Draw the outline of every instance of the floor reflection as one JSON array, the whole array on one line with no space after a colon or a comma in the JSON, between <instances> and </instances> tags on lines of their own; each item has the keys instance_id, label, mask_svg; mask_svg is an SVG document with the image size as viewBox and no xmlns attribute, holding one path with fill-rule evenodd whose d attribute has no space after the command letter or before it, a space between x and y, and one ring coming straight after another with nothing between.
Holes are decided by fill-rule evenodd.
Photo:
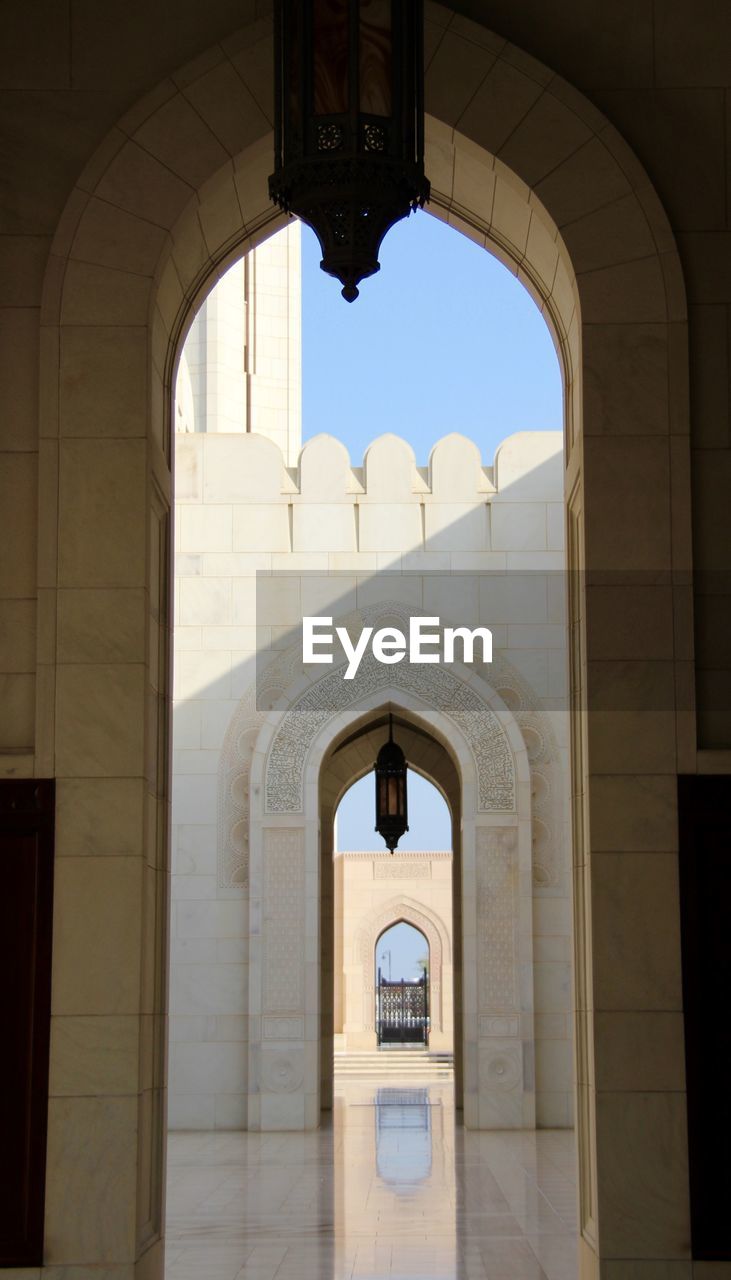
<instances>
[{"instance_id":1,"label":"floor reflection","mask_svg":"<svg viewBox=\"0 0 731 1280\"><path fill-rule=\"evenodd\" d=\"M385 1184L399 1192L408 1192L429 1178L432 1166L432 1142L431 1109L428 1089L383 1088L376 1091L375 1110L376 1173Z\"/></svg>"},{"instance_id":2,"label":"floor reflection","mask_svg":"<svg viewBox=\"0 0 731 1280\"><path fill-rule=\"evenodd\" d=\"M443 1280L576 1280L574 1136L566 1131L469 1133L454 1124L452 1085L436 1084L423 1088L379 1088L365 1082L344 1081L337 1084L334 1114L318 1132L307 1134L171 1134L169 1143L167 1280Z\"/></svg>"}]
</instances>

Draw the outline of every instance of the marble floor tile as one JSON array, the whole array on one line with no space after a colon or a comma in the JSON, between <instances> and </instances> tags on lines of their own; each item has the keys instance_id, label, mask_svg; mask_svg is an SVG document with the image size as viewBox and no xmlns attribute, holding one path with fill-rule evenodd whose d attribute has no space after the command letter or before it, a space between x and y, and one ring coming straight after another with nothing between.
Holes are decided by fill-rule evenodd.
<instances>
[{"instance_id":1,"label":"marble floor tile","mask_svg":"<svg viewBox=\"0 0 731 1280\"><path fill-rule=\"evenodd\" d=\"M304 1134L170 1133L168 1158L166 1280L398 1280L575 1280L577 1273L575 1163L573 1133L566 1131L472 1133L455 1123L452 1084L438 1083L422 1087L380 1088L376 1082L339 1081L333 1109L317 1132Z\"/></svg>"}]
</instances>

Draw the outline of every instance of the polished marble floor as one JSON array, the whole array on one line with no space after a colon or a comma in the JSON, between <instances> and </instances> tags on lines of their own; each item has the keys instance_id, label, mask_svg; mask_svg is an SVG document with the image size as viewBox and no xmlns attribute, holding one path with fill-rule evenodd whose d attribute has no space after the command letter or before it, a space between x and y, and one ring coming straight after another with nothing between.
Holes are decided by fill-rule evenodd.
<instances>
[{"instance_id":1,"label":"polished marble floor","mask_svg":"<svg viewBox=\"0 0 731 1280\"><path fill-rule=\"evenodd\" d=\"M422 1087L338 1082L334 1110L319 1131L307 1134L173 1133L169 1139L166 1280L453 1280L574 1280L577 1275L574 1134L564 1131L474 1133L455 1126L452 1085L434 1084Z\"/></svg>"}]
</instances>

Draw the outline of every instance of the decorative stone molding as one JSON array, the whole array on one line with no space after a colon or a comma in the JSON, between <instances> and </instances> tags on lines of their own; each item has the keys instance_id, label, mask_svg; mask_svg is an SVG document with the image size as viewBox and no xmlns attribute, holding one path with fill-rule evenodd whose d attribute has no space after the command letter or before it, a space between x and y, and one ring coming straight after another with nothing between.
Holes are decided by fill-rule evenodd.
<instances>
[{"instance_id":1,"label":"decorative stone molding","mask_svg":"<svg viewBox=\"0 0 731 1280\"><path fill-rule=\"evenodd\" d=\"M455 722L469 745L478 775L478 807L485 812L512 813L515 808L515 767L506 732L490 704L475 686L467 683L451 669L441 666L415 666L409 663L385 666L370 652L365 655L353 680L343 680L344 663L338 664L288 709L270 747L265 786L265 804L267 813L301 813L305 764L312 739L324 724L376 690L396 687L411 692ZM343 620L356 627L396 622L406 631L411 616L420 611L406 611L401 603L387 600ZM480 666L482 676L490 667Z\"/></svg>"},{"instance_id":2,"label":"decorative stone molding","mask_svg":"<svg viewBox=\"0 0 731 1280\"><path fill-rule=\"evenodd\" d=\"M275 1017L263 1017L262 1022L262 1040L302 1040L304 1036L304 1017L279 1018Z\"/></svg>"},{"instance_id":3,"label":"decorative stone molding","mask_svg":"<svg viewBox=\"0 0 731 1280\"><path fill-rule=\"evenodd\" d=\"M385 666L371 653L364 657L354 680L343 680L343 664L330 672L299 698L284 718L272 742L267 765L265 803L267 813L302 812L305 763L312 738L328 721L379 688L401 688L418 696L425 702L449 717L460 728L472 751L477 769L479 810L511 812L515 809L515 776L512 754L503 728L493 710L477 691L444 667L404 664Z\"/></svg>"},{"instance_id":4,"label":"decorative stone molding","mask_svg":"<svg viewBox=\"0 0 731 1280\"><path fill-rule=\"evenodd\" d=\"M412 862L450 860L453 856L452 850L400 850L394 855L384 855L383 850L375 849L373 850L352 850L338 851L335 856L345 858L349 860L366 860L371 862L375 859L380 859L389 863L396 860L401 863Z\"/></svg>"},{"instance_id":5,"label":"decorative stone molding","mask_svg":"<svg viewBox=\"0 0 731 1280\"><path fill-rule=\"evenodd\" d=\"M520 1020L518 1016L499 1016L481 1015L478 1020L478 1031L480 1039L513 1037L517 1037L520 1032Z\"/></svg>"},{"instance_id":6,"label":"decorative stone molding","mask_svg":"<svg viewBox=\"0 0 731 1280\"><path fill-rule=\"evenodd\" d=\"M305 876L304 853L304 831L299 828L265 828L263 833L264 907L268 923L264 936L263 971L263 1009L269 1013L298 1011L304 1007L304 930L303 909Z\"/></svg>"},{"instance_id":7,"label":"decorative stone molding","mask_svg":"<svg viewBox=\"0 0 731 1280\"><path fill-rule=\"evenodd\" d=\"M263 1092L284 1093L294 1092L302 1085L304 1077L304 1056L301 1049L289 1048L277 1048L268 1045L262 1047L261 1062L261 1088Z\"/></svg>"},{"instance_id":8,"label":"decorative stone molding","mask_svg":"<svg viewBox=\"0 0 731 1280\"><path fill-rule=\"evenodd\" d=\"M249 879L250 803L250 777L252 757L261 728L269 711L280 703L302 672L301 655L294 646L276 657L269 667L257 673L257 681L246 690L230 723L220 757L218 793L217 854L218 888L246 890Z\"/></svg>"},{"instance_id":9,"label":"decorative stone molding","mask_svg":"<svg viewBox=\"0 0 731 1280\"><path fill-rule=\"evenodd\" d=\"M440 918L424 906L405 896L392 898L388 903L379 907L364 923L359 931L354 946L354 954L362 961L373 955L376 943L381 934L393 924L403 921L412 925L425 935L430 946L434 948L441 964L443 958L448 964L451 959L448 930Z\"/></svg>"},{"instance_id":10,"label":"decorative stone molding","mask_svg":"<svg viewBox=\"0 0 731 1280\"><path fill-rule=\"evenodd\" d=\"M508 1092L516 1088L522 1082L522 1064L520 1050L516 1049L502 1049L487 1057L483 1062L483 1070L490 1088Z\"/></svg>"},{"instance_id":11,"label":"decorative stone molding","mask_svg":"<svg viewBox=\"0 0 731 1280\"><path fill-rule=\"evenodd\" d=\"M554 889L564 884L568 870L567 821L562 798L560 756L553 725L529 685L501 655L497 654L493 663L490 682L506 706L513 714L524 741L530 767L532 832L532 877L535 890Z\"/></svg>"},{"instance_id":12,"label":"decorative stone molding","mask_svg":"<svg viewBox=\"0 0 731 1280\"><path fill-rule=\"evenodd\" d=\"M373 879L431 879L431 868L428 861L413 861L409 862L391 861L393 862L373 863Z\"/></svg>"},{"instance_id":13,"label":"decorative stone molding","mask_svg":"<svg viewBox=\"0 0 731 1280\"><path fill-rule=\"evenodd\" d=\"M519 889L518 880L517 835L515 828L494 828L478 827L476 834L476 858L478 945L478 993L479 1011L490 1014L517 1011L519 1007L518 980L518 939L516 935L518 920L517 898Z\"/></svg>"},{"instance_id":14,"label":"decorative stone molding","mask_svg":"<svg viewBox=\"0 0 731 1280\"><path fill-rule=\"evenodd\" d=\"M303 778L308 748L316 732L332 717L351 706L356 717L358 700L379 687L399 685L400 666L383 667L371 656L364 659L354 681L343 682L341 668L335 668L286 708L287 692L301 680L303 669L299 645L277 653L242 699L231 722L221 754L218 796L218 884L221 889L246 889L249 875L250 770L255 744L269 711L284 704L282 720L270 748L266 778L267 812L301 812ZM562 812L559 751L551 722L529 684L498 651L491 664L479 667L480 679L493 688L518 725L526 745L530 768L534 824L533 879L536 891L558 887L566 875L566 815ZM411 667L416 679L402 679L401 686L435 706L458 725L470 743L479 777L479 810L509 812L515 807L515 777L509 742L493 710L475 688L444 667ZM345 619L346 624L380 626L391 620L408 627L408 614L399 602L387 601ZM444 677L430 682L427 674Z\"/></svg>"}]
</instances>

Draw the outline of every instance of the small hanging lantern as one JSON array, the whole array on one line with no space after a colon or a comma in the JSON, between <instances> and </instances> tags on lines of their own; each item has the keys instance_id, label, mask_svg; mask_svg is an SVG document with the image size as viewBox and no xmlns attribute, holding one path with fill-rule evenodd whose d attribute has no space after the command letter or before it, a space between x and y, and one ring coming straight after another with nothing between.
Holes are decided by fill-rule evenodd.
<instances>
[{"instance_id":1,"label":"small hanging lantern","mask_svg":"<svg viewBox=\"0 0 731 1280\"><path fill-rule=\"evenodd\" d=\"M358 282L379 270L378 253L389 228L428 200L431 186L424 175L423 74L423 0L275 0L275 171L269 178L270 198L285 211L297 215L316 232L322 251L321 269L342 281L342 295L350 302L358 296Z\"/></svg>"},{"instance_id":2,"label":"small hanging lantern","mask_svg":"<svg viewBox=\"0 0 731 1280\"><path fill-rule=\"evenodd\" d=\"M408 829L406 772L407 766L403 750L393 741L393 720L389 716L389 739L379 750L375 766L376 788L376 829L383 838L392 854L401 837Z\"/></svg>"}]
</instances>

